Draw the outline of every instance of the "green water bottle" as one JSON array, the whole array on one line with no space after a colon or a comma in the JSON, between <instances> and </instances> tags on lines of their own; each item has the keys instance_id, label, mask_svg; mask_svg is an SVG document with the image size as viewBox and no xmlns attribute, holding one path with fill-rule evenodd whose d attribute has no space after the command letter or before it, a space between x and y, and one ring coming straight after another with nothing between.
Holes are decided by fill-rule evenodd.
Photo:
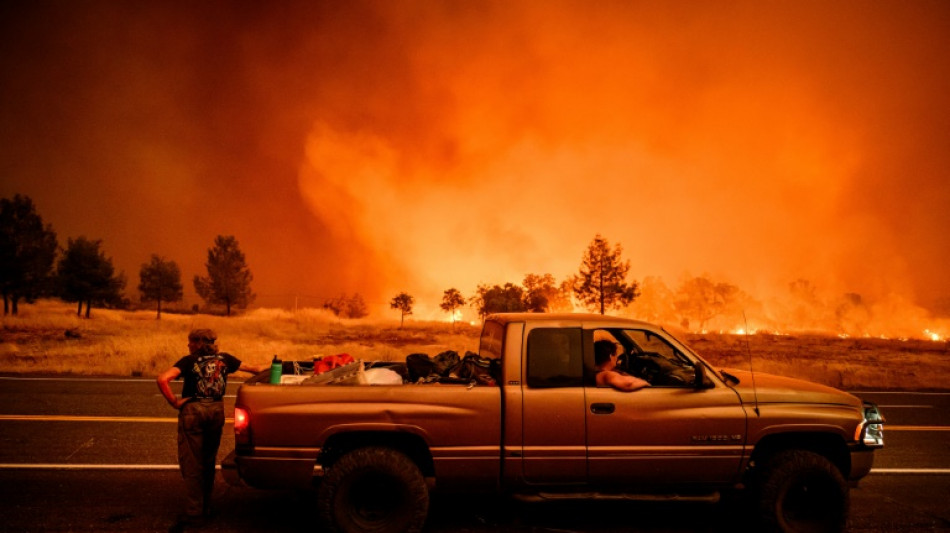
<instances>
[{"instance_id":1,"label":"green water bottle","mask_svg":"<svg viewBox=\"0 0 950 533\"><path fill-rule=\"evenodd\" d=\"M282 361L278 359L276 355L274 355L271 367L270 374L270 383L275 384L279 384L281 379L282 371Z\"/></svg>"}]
</instances>

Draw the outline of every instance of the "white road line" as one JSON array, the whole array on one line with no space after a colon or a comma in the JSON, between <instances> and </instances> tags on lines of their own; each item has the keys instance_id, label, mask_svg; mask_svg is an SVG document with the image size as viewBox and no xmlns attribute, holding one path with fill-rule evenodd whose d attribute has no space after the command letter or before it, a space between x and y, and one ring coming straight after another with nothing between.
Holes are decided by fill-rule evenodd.
<instances>
[{"instance_id":1,"label":"white road line","mask_svg":"<svg viewBox=\"0 0 950 533\"><path fill-rule=\"evenodd\" d=\"M58 422L122 422L145 423L178 423L178 417L130 417L108 416L84 416L62 415L0 415L0 421L43 421L47 422L51 421ZM233 423L233 418L229 417L225 419L225 423Z\"/></svg>"},{"instance_id":2,"label":"white road line","mask_svg":"<svg viewBox=\"0 0 950 533\"><path fill-rule=\"evenodd\" d=\"M154 378L97 378L91 377L87 378L77 377L72 377L68 378L58 377L26 376L0 376L0 381L52 381L75 382L101 382L105 383L124 382L131 382L152 383L156 382ZM229 380L229 384L242 384L244 380Z\"/></svg>"},{"instance_id":3,"label":"white road line","mask_svg":"<svg viewBox=\"0 0 950 533\"><path fill-rule=\"evenodd\" d=\"M19 376L18 376L0 376L0 380L9 381L54 381L77 382L154 382L154 379L146 378L88 378L72 377L68 378L56 377Z\"/></svg>"},{"instance_id":4,"label":"white road line","mask_svg":"<svg viewBox=\"0 0 950 533\"><path fill-rule=\"evenodd\" d=\"M180 465L174 464L157 465L147 464L72 464L50 463L24 464L22 463L0 463L0 470L178 470ZM220 470L220 465L216 465L216 469Z\"/></svg>"},{"instance_id":5,"label":"white road line","mask_svg":"<svg viewBox=\"0 0 950 533\"><path fill-rule=\"evenodd\" d=\"M0 463L0 470L178 470L179 466L175 464L81 464L41 463L31 464L25 463ZM950 468L873 468L869 474L884 475L950 475ZM221 465L216 465L217 470L221 469Z\"/></svg>"},{"instance_id":6,"label":"white road line","mask_svg":"<svg viewBox=\"0 0 950 533\"><path fill-rule=\"evenodd\" d=\"M847 391L850 393L860 397L863 394L879 394L883 395L892 394L923 395L948 396L950 392L935 392L913 391Z\"/></svg>"},{"instance_id":7,"label":"white road line","mask_svg":"<svg viewBox=\"0 0 950 533\"><path fill-rule=\"evenodd\" d=\"M870 473L873 474L922 475L931 475L935 474L942 475L950 475L950 468L872 468Z\"/></svg>"},{"instance_id":8,"label":"white road line","mask_svg":"<svg viewBox=\"0 0 950 533\"><path fill-rule=\"evenodd\" d=\"M884 424L885 431L950 431L950 426L923 426L901 425L892 425Z\"/></svg>"}]
</instances>

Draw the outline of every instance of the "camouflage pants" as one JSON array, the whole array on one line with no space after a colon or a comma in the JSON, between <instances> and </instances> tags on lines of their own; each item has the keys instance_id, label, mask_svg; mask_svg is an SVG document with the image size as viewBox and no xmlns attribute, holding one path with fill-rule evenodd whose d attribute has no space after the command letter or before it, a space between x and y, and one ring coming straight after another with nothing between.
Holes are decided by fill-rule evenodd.
<instances>
[{"instance_id":1,"label":"camouflage pants","mask_svg":"<svg viewBox=\"0 0 950 533\"><path fill-rule=\"evenodd\" d=\"M178 455L180 470L185 482L187 499L186 514L190 516L199 516L208 512L214 483L217 452L219 447L225 418L223 403L219 401L215 402L193 401L183 406L179 413L178 422Z\"/></svg>"}]
</instances>

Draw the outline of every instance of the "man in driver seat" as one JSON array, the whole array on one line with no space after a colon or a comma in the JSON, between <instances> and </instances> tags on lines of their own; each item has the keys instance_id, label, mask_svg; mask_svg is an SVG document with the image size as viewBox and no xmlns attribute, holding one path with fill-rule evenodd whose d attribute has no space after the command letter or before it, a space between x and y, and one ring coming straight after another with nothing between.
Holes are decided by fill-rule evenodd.
<instances>
[{"instance_id":1,"label":"man in driver seat","mask_svg":"<svg viewBox=\"0 0 950 533\"><path fill-rule=\"evenodd\" d=\"M598 387L610 386L620 391L631 392L650 386L649 382L616 369L619 345L610 340L603 339L594 342L594 353L596 369L596 383Z\"/></svg>"}]
</instances>

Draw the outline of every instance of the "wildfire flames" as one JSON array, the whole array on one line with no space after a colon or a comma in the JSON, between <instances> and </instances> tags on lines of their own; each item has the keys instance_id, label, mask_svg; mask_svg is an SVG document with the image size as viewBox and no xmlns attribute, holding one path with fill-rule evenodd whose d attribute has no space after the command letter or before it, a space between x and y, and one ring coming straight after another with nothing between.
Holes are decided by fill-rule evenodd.
<instances>
[{"instance_id":1,"label":"wildfire flames","mask_svg":"<svg viewBox=\"0 0 950 533\"><path fill-rule=\"evenodd\" d=\"M444 290L455 287L469 298L480 284L520 283L526 274L551 274L560 281L577 272L583 249L597 233L623 246L633 280L657 277L674 290L682 278L707 273L748 293L747 324L737 312L706 321L690 317L685 329L744 333L818 330L846 335L946 339L950 331L950 278L946 274L950 220L950 151L945 149L950 65L937 51L950 49L947 2L913 3L777 2L403 2L353 0L347 2L231 3L201 2L19 2L2 13L0 160L3 164L0 197L28 194L62 241L81 235L98 240L128 280L128 296L135 301L139 267L154 253L179 263L187 308L200 301L188 280L204 273L205 253L217 235L234 235L246 255L259 307L293 308L295 300L314 307L340 294L360 294L376 317L393 317L388 301L401 290L415 297L414 319L474 320L470 307L449 317L438 308ZM648 310L646 293L622 314L679 326L684 319L665 305ZM825 291L813 299L788 297L787 285L802 278Z\"/></svg>"}]
</instances>

